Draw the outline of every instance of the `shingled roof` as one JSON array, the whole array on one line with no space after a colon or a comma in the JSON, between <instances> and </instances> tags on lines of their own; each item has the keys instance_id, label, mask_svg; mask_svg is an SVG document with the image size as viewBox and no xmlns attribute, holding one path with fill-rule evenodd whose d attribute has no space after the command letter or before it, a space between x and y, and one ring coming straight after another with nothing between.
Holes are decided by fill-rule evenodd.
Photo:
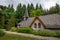
<instances>
[{"instance_id":1,"label":"shingled roof","mask_svg":"<svg viewBox=\"0 0 60 40\"><path fill-rule=\"evenodd\" d=\"M60 28L60 15L58 14L51 14L53 15L48 15L42 16L40 17L43 22L45 23L47 29L48 28Z\"/></svg>"},{"instance_id":2,"label":"shingled roof","mask_svg":"<svg viewBox=\"0 0 60 40\"><path fill-rule=\"evenodd\" d=\"M46 26L46 28L60 28L60 15L58 14L51 14L51 15L39 16L39 17L43 22ZM34 17L30 18L26 19L28 20L22 21L19 23L17 24L20 24L21 27L29 27L29 26L34 19L36 17Z\"/></svg>"}]
</instances>

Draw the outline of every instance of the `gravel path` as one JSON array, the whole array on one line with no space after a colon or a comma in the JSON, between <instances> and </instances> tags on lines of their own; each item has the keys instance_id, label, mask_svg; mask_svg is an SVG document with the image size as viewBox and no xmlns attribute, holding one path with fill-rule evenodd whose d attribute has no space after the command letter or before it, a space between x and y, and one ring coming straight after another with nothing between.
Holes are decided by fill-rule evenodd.
<instances>
[{"instance_id":1,"label":"gravel path","mask_svg":"<svg viewBox=\"0 0 60 40\"><path fill-rule=\"evenodd\" d=\"M14 34L23 36L28 37L36 38L44 40L60 40L60 38L50 37L46 37L40 36L36 36L32 34L30 34L20 33L8 31L4 31L9 34Z\"/></svg>"}]
</instances>

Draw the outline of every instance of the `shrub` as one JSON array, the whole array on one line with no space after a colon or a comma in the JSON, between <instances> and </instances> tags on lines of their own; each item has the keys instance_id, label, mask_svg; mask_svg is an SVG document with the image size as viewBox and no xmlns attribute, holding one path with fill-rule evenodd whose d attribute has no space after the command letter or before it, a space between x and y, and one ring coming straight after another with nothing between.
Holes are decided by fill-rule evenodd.
<instances>
[{"instance_id":1,"label":"shrub","mask_svg":"<svg viewBox=\"0 0 60 40\"><path fill-rule=\"evenodd\" d=\"M17 28L13 27L12 26L11 31L15 32L16 30L17 32Z\"/></svg>"},{"instance_id":2,"label":"shrub","mask_svg":"<svg viewBox=\"0 0 60 40\"><path fill-rule=\"evenodd\" d=\"M41 30L39 31L33 33L33 34L41 36L53 36L57 35L53 32Z\"/></svg>"},{"instance_id":3,"label":"shrub","mask_svg":"<svg viewBox=\"0 0 60 40\"><path fill-rule=\"evenodd\" d=\"M6 29L6 31L8 31L12 28L8 26L7 26Z\"/></svg>"},{"instance_id":4,"label":"shrub","mask_svg":"<svg viewBox=\"0 0 60 40\"><path fill-rule=\"evenodd\" d=\"M60 39L60 32L56 32L56 36L54 37L59 37Z\"/></svg>"},{"instance_id":5,"label":"shrub","mask_svg":"<svg viewBox=\"0 0 60 40\"><path fill-rule=\"evenodd\" d=\"M0 37L5 35L5 33L1 28L0 31Z\"/></svg>"},{"instance_id":6,"label":"shrub","mask_svg":"<svg viewBox=\"0 0 60 40\"><path fill-rule=\"evenodd\" d=\"M33 29L32 31L32 28L18 28L18 32L25 33L32 33Z\"/></svg>"}]
</instances>

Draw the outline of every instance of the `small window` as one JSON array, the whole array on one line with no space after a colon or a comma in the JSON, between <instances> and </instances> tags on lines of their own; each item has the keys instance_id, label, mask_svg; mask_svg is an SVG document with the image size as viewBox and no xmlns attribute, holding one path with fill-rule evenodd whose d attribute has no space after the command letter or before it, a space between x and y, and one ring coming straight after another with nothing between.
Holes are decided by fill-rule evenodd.
<instances>
[{"instance_id":1,"label":"small window","mask_svg":"<svg viewBox=\"0 0 60 40\"><path fill-rule=\"evenodd\" d=\"M41 26L40 22L39 24L38 22L38 28L42 27Z\"/></svg>"},{"instance_id":2,"label":"small window","mask_svg":"<svg viewBox=\"0 0 60 40\"><path fill-rule=\"evenodd\" d=\"M35 22L34 27L35 28L37 28L37 24Z\"/></svg>"}]
</instances>

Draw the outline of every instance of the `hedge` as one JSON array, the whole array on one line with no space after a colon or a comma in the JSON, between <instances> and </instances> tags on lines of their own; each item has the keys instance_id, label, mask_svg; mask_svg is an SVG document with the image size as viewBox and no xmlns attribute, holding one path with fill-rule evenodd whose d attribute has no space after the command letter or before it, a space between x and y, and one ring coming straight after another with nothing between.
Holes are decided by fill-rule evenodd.
<instances>
[{"instance_id":1,"label":"hedge","mask_svg":"<svg viewBox=\"0 0 60 40\"><path fill-rule=\"evenodd\" d=\"M31 28L18 28L18 30L16 31L23 33L32 33L33 29Z\"/></svg>"},{"instance_id":2,"label":"hedge","mask_svg":"<svg viewBox=\"0 0 60 40\"><path fill-rule=\"evenodd\" d=\"M0 37L5 35L5 33L1 28L0 31Z\"/></svg>"},{"instance_id":3,"label":"hedge","mask_svg":"<svg viewBox=\"0 0 60 40\"><path fill-rule=\"evenodd\" d=\"M16 32L17 30L17 28L16 27L12 27L10 30L13 32Z\"/></svg>"},{"instance_id":4,"label":"hedge","mask_svg":"<svg viewBox=\"0 0 60 40\"><path fill-rule=\"evenodd\" d=\"M54 32L47 31L41 30L40 31L36 31L32 33L35 35L44 36L48 36L52 37L56 35L56 33Z\"/></svg>"}]
</instances>

